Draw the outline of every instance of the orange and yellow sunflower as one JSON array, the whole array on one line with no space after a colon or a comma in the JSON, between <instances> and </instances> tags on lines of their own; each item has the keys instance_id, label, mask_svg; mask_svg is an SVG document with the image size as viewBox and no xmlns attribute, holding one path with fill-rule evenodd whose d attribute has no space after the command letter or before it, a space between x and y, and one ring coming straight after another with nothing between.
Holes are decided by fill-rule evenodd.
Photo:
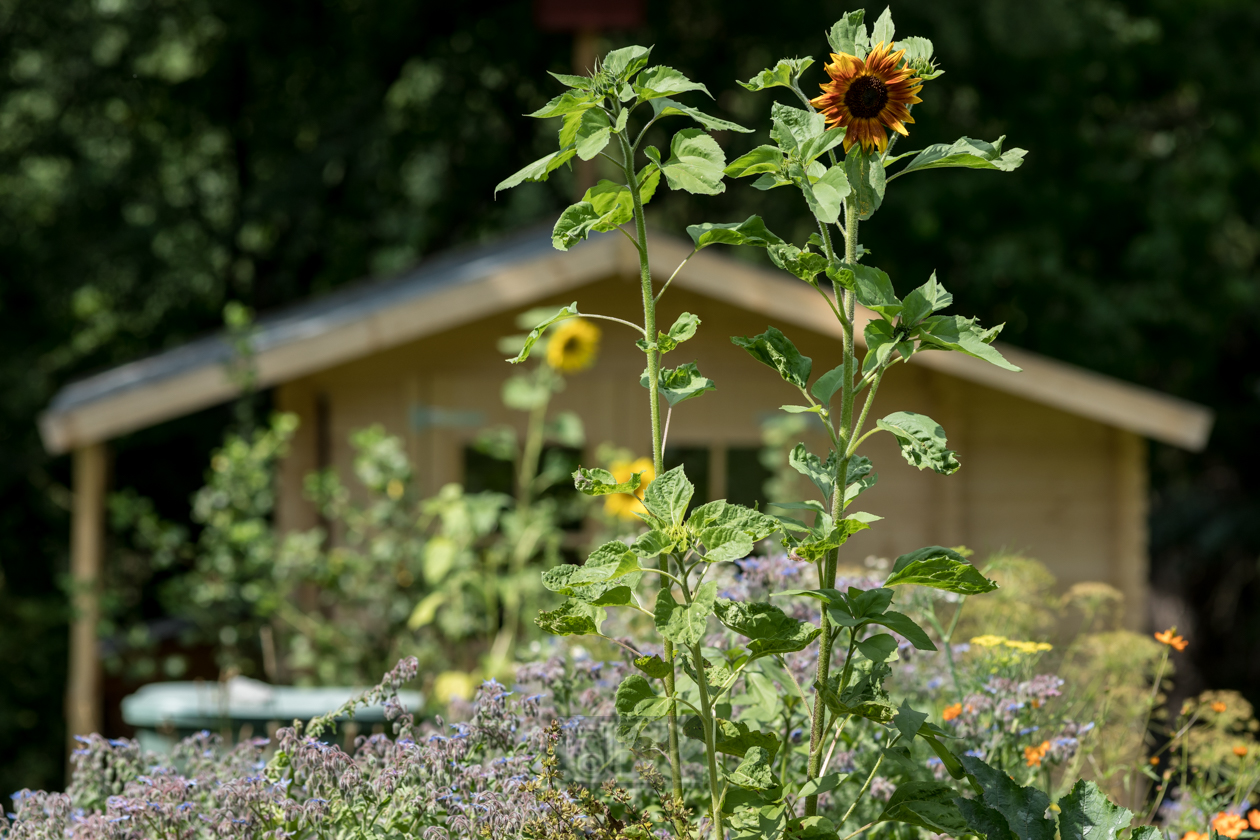
<instances>
[{"instance_id":1,"label":"orange and yellow sunflower","mask_svg":"<svg viewBox=\"0 0 1260 840\"><path fill-rule=\"evenodd\" d=\"M913 123L908 106L923 101L916 95L922 90L922 83L908 63L902 66L905 50L891 52L892 44L880 41L863 60L846 53L832 54L832 63L824 65L830 81L820 86L823 92L810 103L822 113L829 126L844 126L847 130L843 143L846 154L856 142L868 153L874 147L882 153L887 147L886 127L908 137L905 123Z\"/></svg>"}]
</instances>

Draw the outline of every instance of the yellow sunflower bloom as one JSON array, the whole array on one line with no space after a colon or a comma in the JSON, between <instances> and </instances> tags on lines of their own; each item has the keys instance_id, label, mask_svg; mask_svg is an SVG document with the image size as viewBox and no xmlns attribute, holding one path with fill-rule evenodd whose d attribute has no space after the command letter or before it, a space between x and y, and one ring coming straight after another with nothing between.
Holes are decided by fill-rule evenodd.
<instances>
[{"instance_id":1,"label":"yellow sunflower bloom","mask_svg":"<svg viewBox=\"0 0 1260 840\"><path fill-rule=\"evenodd\" d=\"M810 102L824 116L829 126L841 126L847 129L843 143L846 154L856 142L868 153L874 147L882 153L887 149L886 127L908 137L905 123L913 123L908 106L923 101L917 96L923 84L909 65L900 66L906 50L891 52L891 45L880 41L863 60L846 53L832 54L833 62L824 66L830 81L820 86L823 93Z\"/></svg>"},{"instance_id":2,"label":"yellow sunflower bloom","mask_svg":"<svg viewBox=\"0 0 1260 840\"><path fill-rule=\"evenodd\" d=\"M573 318L564 321L554 329L547 345L546 360L549 366L562 373L574 373L587 369L594 363L598 350L601 330L589 321L581 318Z\"/></svg>"},{"instance_id":3,"label":"yellow sunflower bloom","mask_svg":"<svg viewBox=\"0 0 1260 840\"><path fill-rule=\"evenodd\" d=\"M647 512L641 501L645 489L655 477L653 462L648 458L640 458L633 461L617 461L610 464L609 469L618 483L629 481L634 473L641 473L641 482L639 490L634 494L615 494L605 497L604 509L608 513L625 520L636 520L636 514Z\"/></svg>"}]
</instances>

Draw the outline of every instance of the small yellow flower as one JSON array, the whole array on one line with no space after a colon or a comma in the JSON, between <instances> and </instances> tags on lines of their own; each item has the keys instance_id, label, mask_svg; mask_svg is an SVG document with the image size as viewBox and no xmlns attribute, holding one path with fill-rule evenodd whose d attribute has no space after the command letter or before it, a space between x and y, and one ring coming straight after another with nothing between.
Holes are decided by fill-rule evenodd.
<instances>
[{"instance_id":1,"label":"small yellow flower","mask_svg":"<svg viewBox=\"0 0 1260 840\"><path fill-rule=\"evenodd\" d=\"M1005 637L994 635L982 635L970 639L970 644L974 646L983 647L995 647L1003 645L1007 641Z\"/></svg>"},{"instance_id":2,"label":"small yellow flower","mask_svg":"<svg viewBox=\"0 0 1260 840\"><path fill-rule=\"evenodd\" d=\"M629 521L637 519L636 514L647 512L641 502L645 489L655 477L653 462L648 458L640 458L632 462L626 461L616 461L609 465L609 469L618 483L629 481L634 473L641 473L639 490L634 494L613 494L605 497L604 509L608 513Z\"/></svg>"},{"instance_id":3,"label":"small yellow flower","mask_svg":"<svg viewBox=\"0 0 1260 840\"><path fill-rule=\"evenodd\" d=\"M553 331L547 345L546 362L554 369L563 373L575 373L589 368L594 362L598 351L601 332L592 322L579 317L564 320Z\"/></svg>"},{"instance_id":4,"label":"small yellow flower","mask_svg":"<svg viewBox=\"0 0 1260 840\"><path fill-rule=\"evenodd\" d=\"M443 704L447 704L456 699L468 700L473 697L476 687L476 681L473 675L458 671L447 671L440 674L435 680L433 692L436 699Z\"/></svg>"},{"instance_id":5,"label":"small yellow flower","mask_svg":"<svg viewBox=\"0 0 1260 840\"><path fill-rule=\"evenodd\" d=\"M403 496L405 488L401 480L394 478L389 481L386 486L386 492L389 498L396 501Z\"/></svg>"}]
</instances>

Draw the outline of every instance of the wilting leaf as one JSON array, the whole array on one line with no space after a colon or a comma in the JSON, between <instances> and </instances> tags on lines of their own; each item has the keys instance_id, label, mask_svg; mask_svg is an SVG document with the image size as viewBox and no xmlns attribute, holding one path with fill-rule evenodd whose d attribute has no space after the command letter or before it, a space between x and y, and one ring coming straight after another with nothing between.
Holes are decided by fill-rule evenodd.
<instances>
[{"instance_id":1,"label":"wilting leaf","mask_svg":"<svg viewBox=\"0 0 1260 840\"><path fill-rule=\"evenodd\" d=\"M890 432L897 438L903 455L909 464L919 469L930 468L941 475L948 475L957 471L960 465L953 450L946 449L947 438L941 426L927 416L911 412L897 412L877 421L877 427Z\"/></svg>"}]
</instances>

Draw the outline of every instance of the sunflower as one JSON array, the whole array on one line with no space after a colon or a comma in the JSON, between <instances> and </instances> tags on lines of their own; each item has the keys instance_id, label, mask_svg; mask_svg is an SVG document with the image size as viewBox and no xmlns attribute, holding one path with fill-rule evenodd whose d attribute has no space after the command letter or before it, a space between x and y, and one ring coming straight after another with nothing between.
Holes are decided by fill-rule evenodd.
<instances>
[{"instance_id":1,"label":"sunflower","mask_svg":"<svg viewBox=\"0 0 1260 840\"><path fill-rule=\"evenodd\" d=\"M581 318L572 318L561 323L553 332L547 346L546 361L554 369L563 373L575 373L590 367L594 362L597 354L601 331L593 323Z\"/></svg>"},{"instance_id":2,"label":"sunflower","mask_svg":"<svg viewBox=\"0 0 1260 840\"><path fill-rule=\"evenodd\" d=\"M886 126L908 137L904 123L913 123L908 106L923 101L916 96L922 88L922 82L908 64L900 66L906 50L891 52L891 45L880 41L863 60L846 53L832 54L833 63L824 66L831 81L820 86L823 92L810 103L822 113L829 126L843 126L848 130L843 142L846 154L856 142L868 153L873 146L884 152L887 146Z\"/></svg>"},{"instance_id":3,"label":"sunflower","mask_svg":"<svg viewBox=\"0 0 1260 840\"><path fill-rule=\"evenodd\" d=\"M614 494L606 497L604 508L606 512L626 520L636 520L636 514L646 512L641 500L645 489L655 477L655 473L652 460L648 458L640 458L634 461L615 461L609 465L609 470L619 484L629 481L634 473L641 473L641 482L639 490L634 494Z\"/></svg>"}]
</instances>

